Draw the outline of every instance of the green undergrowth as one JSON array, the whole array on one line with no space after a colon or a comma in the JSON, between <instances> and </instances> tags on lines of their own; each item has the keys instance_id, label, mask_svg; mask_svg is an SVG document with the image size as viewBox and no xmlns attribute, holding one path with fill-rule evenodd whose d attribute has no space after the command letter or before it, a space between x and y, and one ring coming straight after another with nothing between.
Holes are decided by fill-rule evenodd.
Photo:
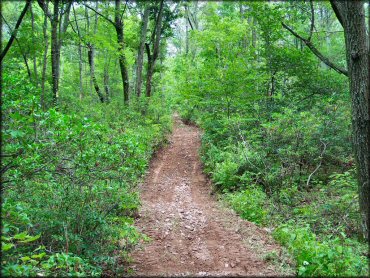
<instances>
[{"instance_id":1,"label":"green undergrowth","mask_svg":"<svg viewBox=\"0 0 370 278\"><path fill-rule=\"evenodd\" d=\"M186 120L196 122L204 131L202 139L201 156L205 171L211 178L215 187L221 194L221 198L244 219L271 229L273 237L285 247L296 262L296 274L300 276L366 276L369 272L367 243L361 238L361 232L356 179L350 156L350 149L346 142L340 142L338 137L346 134L337 134L335 124L344 125L346 115L345 111L339 111L336 121L324 130L313 120L320 117L319 110L312 109L311 114L305 112L297 113L287 110L280 114L275 114L275 120L264 123L261 118L243 117L237 116L228 118L206 113L200 109L190 109L187 103L184 102L178 105L181 114ZM326 151L321 167L307 185L307 179L319 162L320 150L320 141L332 142ZM294 144L305 147L295 149ZM321 115L322 120L325 121L325 115ZM299 129L301 136L296 137Z\"/></svg>"},{"instance_id":2,"label":"green undergrowth","mask_svg":"<svg viewBox=\"0 0 370 278\"><path fill-rule=\"evenodd\" d=\"M100 104L88 96L80 102L74 98L62 97L57 107L42 110L39 104L40 92L19 77L4 75L3 108L3 151L6 155L3 159L3 165L9 165L3 177L2 200L2 274L9 276L43 276L47 275L64 276L91 276L100 275L106 269L117 275L125 271L124 263L128 258L128 251L141 241L146 241L147 237L136 230L134 223L140 201L136 185L143 177L153 152L163 144L172 127L171 112L163 99L154 97L149 100L132 101L129 108L120 101L113 101L108 104Z\"/></svg>"}]
</instances>

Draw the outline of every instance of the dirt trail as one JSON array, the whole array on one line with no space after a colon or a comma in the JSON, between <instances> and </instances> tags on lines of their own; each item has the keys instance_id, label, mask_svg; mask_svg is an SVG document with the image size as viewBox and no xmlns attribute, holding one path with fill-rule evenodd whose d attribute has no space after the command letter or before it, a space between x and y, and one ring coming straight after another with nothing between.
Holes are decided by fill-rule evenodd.
<instances>
[{"instance_id":1,"label":"dirt trail","mask_svg":"<svg viewBox=\"0 0 370 278\"><path fill-rule=\"evenodd\" d=\"M263 256L272 251L280 252L280 248L273 241L266 231L257 227L253 224L242 220L230 210L226 209L211 195L210 184L203 172L198 152L200 145L200 138L199 129L193 126L184 125L176 116L174 131L170 140L170 145L160 150L151 163L150 171L142 188L142 206L137 224L140 230L149 236L153 240L132 252L133 262L130 266L134 271L134 276L223 276L227 275L234 276L264 275L275 276L279 274L272 264L263 260Z\"/></svg>"}]
</instances>

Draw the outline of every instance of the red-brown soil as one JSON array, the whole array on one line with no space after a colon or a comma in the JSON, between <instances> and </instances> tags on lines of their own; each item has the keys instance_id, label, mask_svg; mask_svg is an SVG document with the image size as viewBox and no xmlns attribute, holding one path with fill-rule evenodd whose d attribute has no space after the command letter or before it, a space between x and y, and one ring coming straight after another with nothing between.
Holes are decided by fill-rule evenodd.
<instances>
[{"instance_id":1,"label":"red-brown soil","mask_svg":"<svg viewBox=\"0 0 370 278\"><path fill-rule=\"evenodd\" d=\"M140 216L136 224L138 228L153 240L135 249L131 254L133 261L129 266L133 271L133 276L251 276L262 275L274 276L281 275L275 265L263 258L272 251L280 255L281 249L271 238L268 232L247 221L240 219L236 214L216 200L215 196L211 194L211 184L202 171L202 167L198 153L200 146L200 130L196 127L183 124L179 119L175 117L175 127L168 146L160 150L152 161L149 172L141 189L142 206L140 212Z\"/></svg>"}]
</instances>

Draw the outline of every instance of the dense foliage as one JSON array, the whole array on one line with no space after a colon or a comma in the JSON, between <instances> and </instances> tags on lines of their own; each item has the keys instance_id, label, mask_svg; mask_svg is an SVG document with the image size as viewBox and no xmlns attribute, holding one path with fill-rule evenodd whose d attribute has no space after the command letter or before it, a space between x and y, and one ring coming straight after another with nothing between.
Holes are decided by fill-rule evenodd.
<instances>
[{"instance_id":1,"label":"dense foliage","mask_svg":"<svg viewBox=\"0 0 370 278\"><path fill-rule=\"evenodd\" d=\"M297 261L297 275L366 275L368 271L367 244L362 240L357 189L351 144L350 101L346 78L330 70L317 59L308 48L301 46L279 23L286 11L296 11L286 20L302 32L309 19L309 14L300 12L309 5L284 3L272 5L265 3L221 3L206 3L196 10L200 27L189 34L189 52L180 54L168 61L177 82L171 83L181 115L185 120L195 122L204 130L201 153L205 171L209 174L222 198L243 218L271 228L276 239L286 246ZM317 3L315 7L320 13L316 21L317 33L313 38L316 44L325 49L329 48L337 54L331 54L338 63L345 63L341 47L343 38L329 34L338 27L326 3ZM327 38L320 37L320 32L328 32Z\"/></svg>"},{"instance_id":2,"label":"dense foliage","mask_svg":"<svg viewBox=\"0 0 370 278\"><path fill-rule=\"evenodd\" d=\"M10 167L5 176L2 217L3 221L3 274L13 275L57 274L94 274L102 272L99 268L93 267L78 256L92 260L93 264L116 264L119 257L126 254L130 246L145 238L132 225L134 216L140 202L135 187L147 168L152 153L165 139L165 134L171 129L171 119L168 110L162 109L157 99L152 99L152 103L145 116L135 109L126 110L120 109L121 103L113 101L107 106L85 102L73 107L56 109L51 108L43 112L37 102L37 90L23 81L6 75L4 79L6 88L3 97L6 120L3 128L4 152L15 156L3 159ZM117 252L116 256L111 256L111 252Z\"/></svg>"},{"instance_id":3,"label":"dense foliage","mask_svg":"<svg viewBox=\"0 0 370 278\"><path fill-rule=\"evenodd\" d=\"M133 98L128 106L123 103L122 88L117 71L118 65L112 61L117 58L117 44L114 38L114 30L100 18L94 32L79 21L82 38L95 43L96 68L94 73L98 78L98 83L105 83L108 75L108 89L105 103L100 103L93 86L89 83L92 78L87 59L82 60L82 68L77 66L79 57L76 48L81 41L72 28L68 28L64 40L65 46L62 50L62 62L58 106L53 105L52 101L49 60L46 69L45 91L40 87L41 78L34 75L42 71L43 61L43 36L42 29L44 17L37 3L32 3L33 15L27 13L18 35L17 42L9 52L3 65L2 87L2 259L2 275L11 276L91 276L101 275L103 271L117 275L125 273L129 252L138 242L150 240L133 226L140 202L137 185L142 179L152 155L166 140L166 135L171 131L172 122L168 99L158 92L159 78L155 73L154 95L151 99ZM134 65L139 25L135 12L126 16L126 57L129 67ZM17 12L24 7L8 2L3 5L4 17L16 20ZM94 17L93 13L79 5L73 8L74 16L82 18L87 11L87 16ZM34 57L36 65L29 76L19 53L25 56L30 66Z\"/></svg>"}]
</instances>

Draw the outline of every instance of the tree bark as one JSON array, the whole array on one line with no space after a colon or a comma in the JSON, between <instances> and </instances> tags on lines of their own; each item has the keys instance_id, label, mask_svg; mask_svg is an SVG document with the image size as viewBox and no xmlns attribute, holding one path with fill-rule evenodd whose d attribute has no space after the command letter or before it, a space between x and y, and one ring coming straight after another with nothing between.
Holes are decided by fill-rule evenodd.
<instances>
[{"instance_id":1,"label":"tree bark","mask_svg":"<svg viewBox=\"0 0 370 278\"><path fill-rule=\"evenodd\" d=\"M155 27L155 32L153 49L153 53L151 56L150 51L150 49L148 44L146 44L146 46L148 57L148 68L147 72L146 89L146 96L149 97L151 96L151 91L152 87L151 83L154 72L155 63L157 59L159 54L159 50L160 40L162 28L162 20L164 1L162 0L160 3L160 7L159 9Z\"/></svg>"},{"instance_id":2,"label":"tree bark","mask_svg":"<svg viewBox=\"0 0 370 278\"><path fill-rule=\"evenodd\" d=\"M147 3L145 4L144 13L142 19L142 23L140 41L140 45L138 51L137 61L136 76L136 93L139 98L141 96L142 78L143 60L145 43L148 24L149 18L149 4Z\"/></svg>"},{"instance_id":3,"label":"tree bark","mask_svg":"<svg viewBox=\"0 0 370 278\"><path fill-rule=\"evenodd\" d=\"M129 100L129 80L126 59L124 53L124 28L120 13L121 7L121 0L115 0L115 19L114 24L117 35L117 41L119 45L118 47L119 57L119 63L122 80L123 84L124 102L126 104L128 104Z\"/></svg>"},{"instance_id":4,"label":"tree bark","mask_svg":"<svg viewBox=\"0 0 370 278\"><path fill-rule=\"evenodd\" d=\"M369 206L370 184L370 145L369 94L369 46L368 37L366 33L366 24L363 1L338 1L330 0L332 7L338 19L344 28L346 49L346 55L352 105L353 144L358 174L358 180L359 202L362 219L363 236L369 240Z\"/></svg>"}]
</instances>

